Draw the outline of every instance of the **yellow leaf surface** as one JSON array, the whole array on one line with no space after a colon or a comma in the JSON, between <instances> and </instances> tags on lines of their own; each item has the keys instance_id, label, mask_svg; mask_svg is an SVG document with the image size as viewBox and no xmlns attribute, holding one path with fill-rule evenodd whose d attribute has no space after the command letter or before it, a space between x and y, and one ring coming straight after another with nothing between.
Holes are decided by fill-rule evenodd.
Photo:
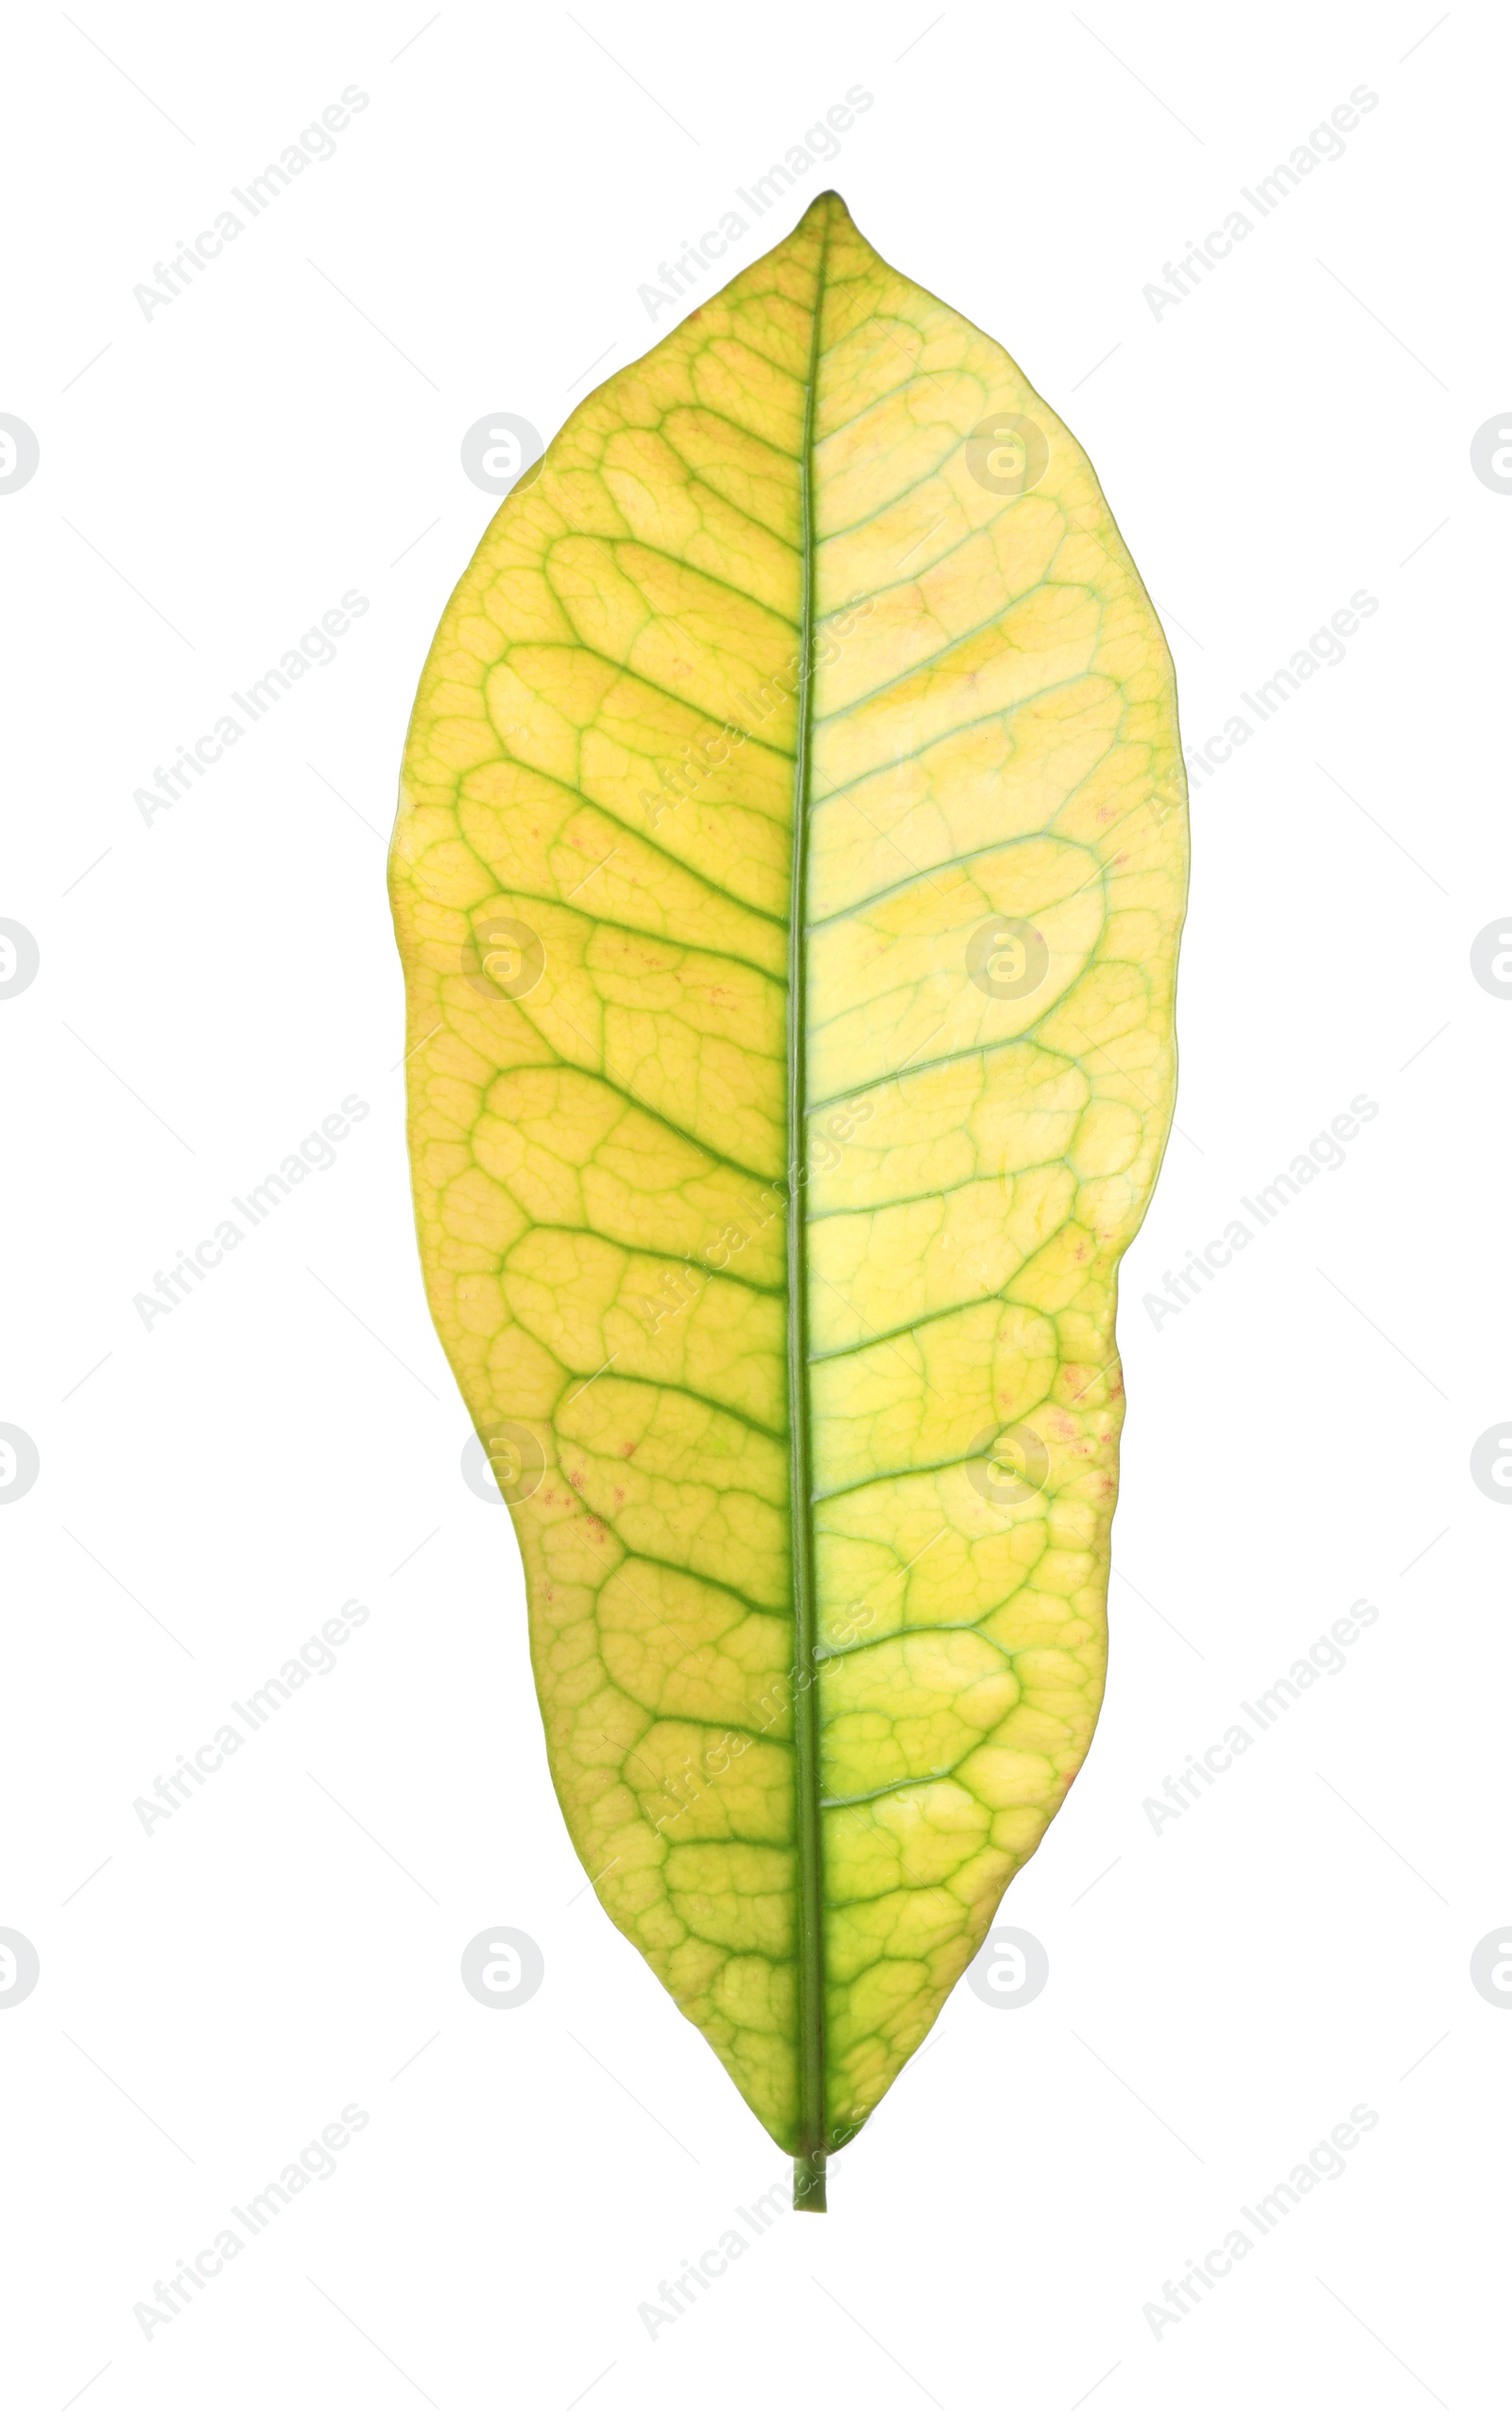
<instances>
[{"instance_id":1,"label":"yellow leaf surface","mask_svg":"<svg viewBox=\"0 0 1512 2424\"><path fill-rule=\"evenodd\" d=\"M600 1897L797 2165L799 2203L822 2208L824 2156L854 2134L932 2024L1085 1758L1100 1702L1122 1387L1113 1330L1117 1264L1144 1212L1173 1113L1175 961L1185 894L1185 791L1164 639L1084 454L999 345L880 259L828 194L788 238L585 402L501 507L447 609L419 686L390 868L408 994L410 1129L419 1235L434 1319L516 1522L552 1773L573 1839Z\"/></svg>"}]
</instances>

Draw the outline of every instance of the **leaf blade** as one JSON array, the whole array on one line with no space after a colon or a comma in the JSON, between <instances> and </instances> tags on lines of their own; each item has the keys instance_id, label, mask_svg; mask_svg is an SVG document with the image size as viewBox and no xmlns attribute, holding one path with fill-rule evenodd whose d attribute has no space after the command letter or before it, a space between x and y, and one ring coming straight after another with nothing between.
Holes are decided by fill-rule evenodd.
<instances>
[{"instance_id":1,"label":"leaf blade","mask_svg":"<svg viewBox=\"0 0 1512 2424\"><path fill-rule=\"evenodd\" d=\"M516 1516L554 1780L588 1874L799 2167L799 2201L821 2203L823 2153L851 2136L924 2034L1085 1755L1101 1692L1108 1543L1122 1408L1112 1329L1117 1260L1143 1213L1167 1134L1174 1083L1171 994L1184 892L1183 782L1165 644L1084 456L997 345L881 262L831 196L784 242L576 410L527 488L507 498L444 617L416 701L392 868L409 991L416 1207L434 1315L479 1431L524 1456Z\"/></svg>"}]
</instances>

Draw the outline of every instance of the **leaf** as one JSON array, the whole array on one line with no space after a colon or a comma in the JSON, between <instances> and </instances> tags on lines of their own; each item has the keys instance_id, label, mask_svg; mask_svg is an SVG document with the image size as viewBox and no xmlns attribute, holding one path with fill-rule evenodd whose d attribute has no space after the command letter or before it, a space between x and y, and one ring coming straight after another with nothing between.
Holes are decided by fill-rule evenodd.
<instances>
[{"instance_id":1,"label":"leaf","mask_svg":"<svg viewBox=\"0 0 1512 2424\"><path fill-rule=\"evenodd\" d=\"M408 984L410 1127L419 1230L433 1317L514 1518L527 1582L532 1654L558 1797L594 1889L797 2165L796 2202L822 2210L825 2153L851 2138L926 2033L1085 1758L1099 1705L1122 1385L1113 1332L1116 1265L1143 1214L1173 1112L1173 977L1185 885L1184 785L1170 662L1159 626L1084 455L997 344L879 259L832 193L774 249L584 403L501 507L444 614L418 691L392 857L392 902Z\"/></svg>"}]
</instances>

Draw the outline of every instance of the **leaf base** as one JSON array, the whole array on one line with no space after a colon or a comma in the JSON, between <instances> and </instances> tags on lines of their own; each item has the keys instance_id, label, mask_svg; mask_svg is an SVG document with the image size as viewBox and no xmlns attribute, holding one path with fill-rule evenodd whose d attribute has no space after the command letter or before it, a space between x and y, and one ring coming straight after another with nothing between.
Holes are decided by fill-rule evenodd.
<instances>
[{"instance_id":1,"label":"leaf base","mask_svg":"<svg viewBox=\"0 0 1512 2424\"><path fill-rule=\"evenodd\" d=\"M815 2153L801 2154L794 2158L794 2210L822 2213L827 2211L826 2186L826 2155L822 2149Z\"/></svg>"}]
</instances>

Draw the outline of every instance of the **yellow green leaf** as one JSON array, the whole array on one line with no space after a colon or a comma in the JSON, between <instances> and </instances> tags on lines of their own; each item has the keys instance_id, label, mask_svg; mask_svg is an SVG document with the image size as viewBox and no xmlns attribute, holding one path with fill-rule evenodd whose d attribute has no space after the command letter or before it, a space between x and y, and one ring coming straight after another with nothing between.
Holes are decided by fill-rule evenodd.
<instances>
[{"instance_id":1,"label":"yellow green leaf","mask_svg":"<svg viewBox=\"0 0 1512 2424\"><path fill-rule=\"evenodd\" d=\"M1086 456L998 344L877 257L832 193L775 249L583 404L499 510L447 609L419 685L390 868L408 994L410 1140L424 1277L438 1330L513 1516L527 1581L532 1655L558 1797L594 1889L797 2165L797 2202L822 2209L825 2154L852 2137L928 2031L1084 1760L1099 1707L1122 1390L1114 1331L1117 1264L1144 1212L1173 1113L1175 961L1185 894L1185 798L1170 657Z\"/></svg>"}]
</instances>

